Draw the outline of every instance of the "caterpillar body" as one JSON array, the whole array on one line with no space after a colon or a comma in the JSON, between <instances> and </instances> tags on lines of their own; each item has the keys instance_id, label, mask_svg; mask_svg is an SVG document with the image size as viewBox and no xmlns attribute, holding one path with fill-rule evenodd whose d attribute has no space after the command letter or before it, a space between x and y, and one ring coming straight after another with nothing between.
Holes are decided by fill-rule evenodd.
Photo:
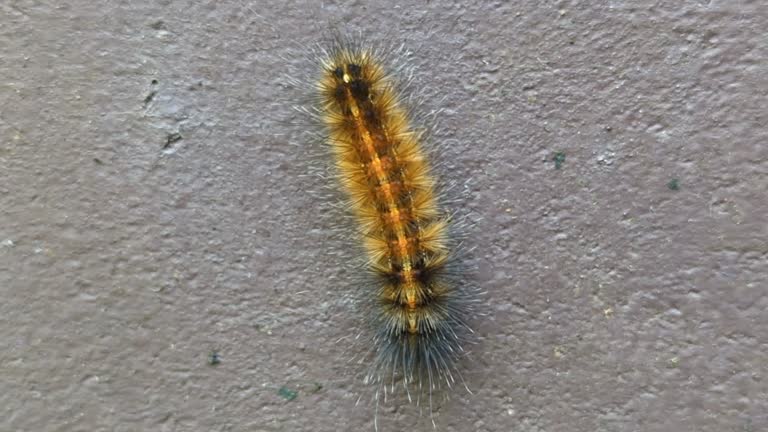
<instances>
[{"instance_id":1,"label":"caterpillar body","mask_svg":"<svg viewBox=\"0 0 768 432\"><path fill-rule=\"evenodd\" d=\"M317 88L320 102L319 115L325 128L325 139L331 150L340 184L344 190L367 255L367 267L374 276L372 286L367 288L372 311L365 311L372 326L370 367L364 381L377 386L376 401L378 409L379 395L394 391L395 383L401 380L410 401L415 391L417 403L423 394L428 394L431 414L433 390L463 381L457 363L463 352L463 345L471 331L468 322L474 300L471 291L451 269L455 256L455 243L449 234L450 216L441 207L436 189L437 185L423 147L423 134L416 129L398 91L398 79L387 72L383 54L377 51L351 42L337 41L332 49L324 52Z\"/></svg>"}]
</instances>

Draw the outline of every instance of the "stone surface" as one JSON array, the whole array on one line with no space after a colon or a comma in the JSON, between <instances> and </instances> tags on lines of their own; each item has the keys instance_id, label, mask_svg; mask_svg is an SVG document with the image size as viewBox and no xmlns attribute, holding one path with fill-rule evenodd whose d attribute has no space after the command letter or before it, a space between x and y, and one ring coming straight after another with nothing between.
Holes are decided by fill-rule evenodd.
<instances>
[{"instance_id":1,"label":"stone surface","mask_svg":"<svg viewBox=\"0 0 768 432\"><path fill-rule=\"evenodd\" d=\"M10 0L0 7L0 431L372 431L373 413L365 388L349 364L354 312L335 283L355 270L334 265L315 189L302 161L308 141L283 74L311 66L300 47L317 42L332 26L362 31L372 39L406 44L427 111L441 109L433 139L443 145L444 176L465 185L460 196L477 225L469 228L480 284L488 293L488 315L474 323L479 337L464 376L474 396L459 388L435 410L440 431L768 431L768 92L768 8L760 1L573 1L476 2L422 1L281 2ZM390 403L377 414L380 431L433 430L427 414Z\"/></svg>"}]
</instances>

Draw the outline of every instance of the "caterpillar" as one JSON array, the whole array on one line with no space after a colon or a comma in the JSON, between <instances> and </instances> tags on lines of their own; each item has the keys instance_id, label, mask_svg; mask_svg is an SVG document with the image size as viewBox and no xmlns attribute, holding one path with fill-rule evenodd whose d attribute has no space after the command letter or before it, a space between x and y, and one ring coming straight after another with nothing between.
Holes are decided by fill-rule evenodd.
<instances>
[{"instance_id":1,"label":"caterpillar","mask_svg":"<svg viewBox=\"0 0 768 432\"><path fill-rule=\"evenodd\" d=\"M457 363L464 352L463 348L472 331L468 323L475 301L471 289L452 269L456 256L456 243L450 236L451 216L441 207L435 178L423 145L424 134L417 130L398 87L399 80L387 71L386 56L382 51L338 37L330 50L323 50L316 90L319 101L318 113L325 130L324 138L331 151L339 184L345 193L347 203L357 223L357 231L364 244L368 271L373 275L371 287L363 287L370 299L371 310L365 311L372 328L370 365L364 381L377 386L375 395L377 411L380 397L393 392L397 381L401 380L409 401L420 400L423 393L428 395L431 416L433 391L445 385L450 388L459 381L464 382Z\"/></svg>"}]
</instances>

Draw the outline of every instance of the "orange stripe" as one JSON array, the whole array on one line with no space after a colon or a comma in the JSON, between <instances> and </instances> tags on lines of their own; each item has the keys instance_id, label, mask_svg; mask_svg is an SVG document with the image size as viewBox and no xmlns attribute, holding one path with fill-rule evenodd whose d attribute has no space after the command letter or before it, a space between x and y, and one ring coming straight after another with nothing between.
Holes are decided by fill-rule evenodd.
<instances>
[{"instance_id":1,"label":"orange stripe","mask_svg":"<svg viewBox=\"0 0 768 432\"><path fill-rule=\"evenodd\" d=\"M359 135L362 139L366 151L372 157L371 168L381 188L388 211L392 216L390 225L396 236L396 248L393 252L402 260L402 275L404 283L403 289L405 293L408 319L408 332L417 333L417 322L415 310L419 304L417 296L417 285L415 281L412 261L409 254L408 239L405 230L405 226L399 216L401 212L392 190L387 172L384 168L392 165L383 163L377 152L374 140L371 133L365 126L360 114L360 109L351 93L347 87L346 94L353 118ZM346 66L344 66L343 82L349 83L351 78Z\"/></svg>"}]
</instances>

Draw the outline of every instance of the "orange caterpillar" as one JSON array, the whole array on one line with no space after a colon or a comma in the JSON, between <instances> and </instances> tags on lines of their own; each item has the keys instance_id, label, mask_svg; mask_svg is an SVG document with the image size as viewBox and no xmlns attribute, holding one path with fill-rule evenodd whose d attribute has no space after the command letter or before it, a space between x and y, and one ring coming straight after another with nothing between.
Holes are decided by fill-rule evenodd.
<instances>
[{"instance_id":1,"label":"orange caterpillar","mask_svg":"<svg viewBox=\"0 0 768 432\"><path fill-rule=\"evenodd\" d=\"M456 367L464 336L471 332L466 322L471 302L465 288L448 272L453 250L448 234L449 217L439 209L435 188L436 184L422 149L421 135L412 128L408 112L403 108L394 78L388 75L375 51L339 43L324 60L318 88L321 99L320 115L326 127L327 141L333 152L338 174L358 223L359 231L365 243L369 267L377 277L377 286L370 288L370 296L375 296L373 311L368 311L374 328L372 366L365 381L377 384L387 392L384 380L391 376L393 385L397 376L402 379L410 400L409 383L430 394L444 381L450 387L460 375Z\"/></svg>"}]
</instances>

